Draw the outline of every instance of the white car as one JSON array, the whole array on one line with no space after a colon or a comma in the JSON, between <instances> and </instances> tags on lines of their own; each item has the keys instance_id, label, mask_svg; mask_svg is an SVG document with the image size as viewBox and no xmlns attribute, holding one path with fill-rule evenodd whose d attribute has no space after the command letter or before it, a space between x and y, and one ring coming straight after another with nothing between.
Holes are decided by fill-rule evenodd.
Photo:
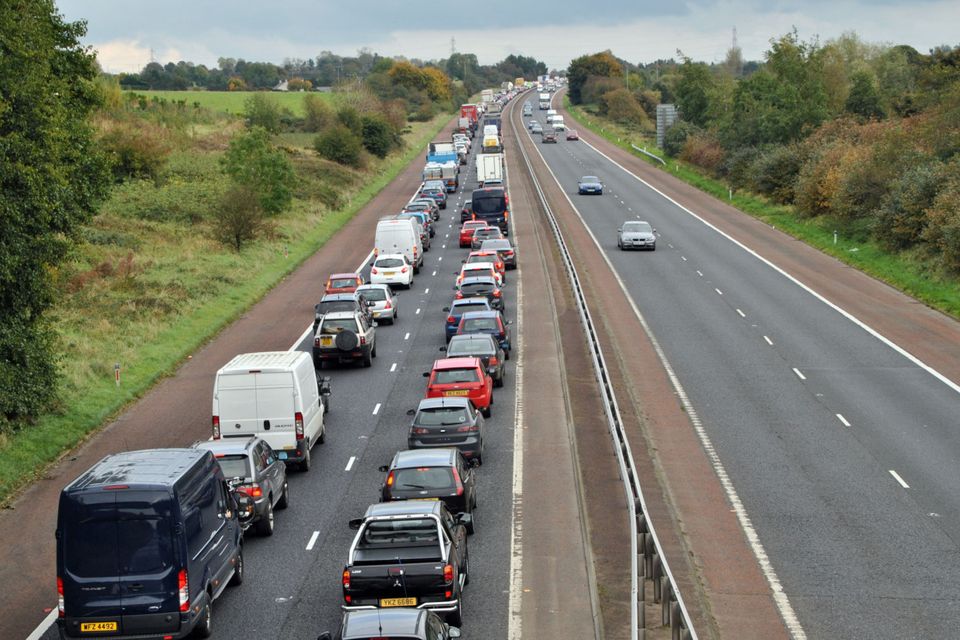
<instances>
[{"instance_id":1,"label":"white car","mask_svg":"<svg viewBox=\"0 0 960 640\"><path fill-rule=\"evenodd\" d=\"M464 278L483 276L493 277L496 281L497 285L503 287L503 277L496 269L493 263L489 262L477 262L475 263L467 263L463 265L457 279L456 283L458 287Z\"/></svg>"},{"instance_id":2,"label":"white car","mask_svg":"<svg viewBox=\"0 0 960 640\"><path fill-rule=\"evenodd\" d=\"M455 144L460 143L464 144L467 148L469 150L471 146L471 141L469 137L464 134L456 134L452 137Z\"/></svg>"},{"instance_id":3,"label":"white car","mask_svg":"<svg viewBox=\"0 0 960 640\"><path fill-rule=\"evenodd\" d=\"M379 323L385 323L394 324L398 316L398 304L396 296L393 294L389 286L385 284L364 284L357 288L356 294L361 295L368 303L372 303L369 308L374 318Z\"/></svg>"},{"instance_id":4,"label":"white car","mask_svg":"<svg viewBox=\"0 0 960 640\"><path fill-rule=\"evenodd\" d=\"M561 121L555 121L552 125L553 129L557 132L566 130L565 124Z\"/></svg>"},{"instance_id":5,"label":"white car","mask_svg":"<svg viewBox=\"0 0 960 640\"><path fill-rule=\"evenodd\" d=\"M401 285L410 288L414 281L413 266L404 254L382 254L378 256L371 267L370 284Z\"/></svg>"}]
</instances>

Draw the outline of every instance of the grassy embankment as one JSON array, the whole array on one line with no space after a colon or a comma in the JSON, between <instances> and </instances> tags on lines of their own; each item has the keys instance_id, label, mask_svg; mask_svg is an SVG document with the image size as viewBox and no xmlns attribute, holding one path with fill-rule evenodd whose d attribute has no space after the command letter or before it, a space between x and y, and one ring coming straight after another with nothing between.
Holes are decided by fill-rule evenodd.
<instances>
[{"instance_id":1,"label":"grassy embankment","mask_svg":"<svg viewBox=\"0 0 960 640\"><path fill-rule=\"evenodd\" d=\"M663 151L655 147L654 141L631 129L610 121L579 106L572 105L564 94L564 106L577 122L608 141L628 151L689 184L786 233L906 293L931 307L956 318L960 318L960 283L931 271L925 262L910 253L891 254L869 239L849 237L840 232L834 245L834 231L843 227L826 218L804 218L798 215L792 206L778 205L758 195L746 192L734 191L731 200L728 185L705 174L703 170L682 161L666 157ZM631 143L665 159L667 163L665 167L633 149Z\"/></svg>"},{"instance_id":2,"label":"grassy embankment","mask_svg":"<svg viewBox=\"0 0 960 640\"><path fill-rule=\"evenodd\" d=\"M273 220L272 231L237 254L212 237L209 213L227 185L218 163L232 133L243 127L236 119L224 115L185 126L159 179L128 181L116 187L96 218L83 230L83 239L69 262L57 275L61 298L52 313L61 337L63 355L61 404L34 425L0 440L0 502L7 503L17 490L42 475L47 466L89 436L248 308L313 253L417 156L451 116L442 115L427 123L411 123L404 149L382 160L371 159L365 170L350 169L321 159L309 147L313 134L291 133L277 136L297 170L297 185L293 208ZM121 363L121 386L114 385L114 363Z\"/></svg>"},{"instance_id":3,"label":"grassy embankment","mask_svg":"<svg viewBox=\"0 0 960 640\"><path fill-rule=\"evenodd\" d=\"M212 111L238 115L243 113L246 100L252 95L266 92L240 91L235 92L198 90L186 91L162 91L138 90L133 93L151 98L163 99L173 103L181 101L188 105L196 105ZM304 114L303 97L307 92L270 92L266 94L282 107L290 110L295 116L302 117ZM337 94L330 92L311 92L308 94L317 96L336 104Z\"/></svg>"}]
</instances>

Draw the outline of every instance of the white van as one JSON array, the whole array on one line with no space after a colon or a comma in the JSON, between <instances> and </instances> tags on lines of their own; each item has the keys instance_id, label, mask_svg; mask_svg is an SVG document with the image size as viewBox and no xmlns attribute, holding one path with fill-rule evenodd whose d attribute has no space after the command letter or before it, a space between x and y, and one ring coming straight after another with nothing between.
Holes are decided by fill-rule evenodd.
<instances>
[{"instance_id":1,"label":"white van","mask_svg":"<svg viewBox=\"0 0 960 640\"><path fill-rule=\"evenodd\" d=\"M494 136L499 136L498 129L496 125L484 125L483 130L483 137Z\"/></svg>"},{"instance_id":2,"label":"white van","mask_svg":"<svg viewBox=\"0 0 960 640\"><path fill-rule=\"evenodd\" d=\"M414 268L414 273L418 273L423 263L423 248L417 220L409 217L399 218L395 215L381 218L378 222L375 237L374 255L403 253Z\"/></svg>"},{"instance_id":3,"label":"white van","mask_svg":"<svg viewBox=\"0 0 960 640\"><path fill-rule=\"evenodd\" d=\"M557 111L554 109L548 109L546 112L546 116L548 124L550 122L550 118L557 115Z\"/></svg>"},{"instance_id":4,"label":"white van","mask_svg":"<svg viewBox=\"0 0 960 640\"><path fill-rule=\"evenodd\" d=\"M277 453L281 460L297 464L304 472L310 469L312 447L325 439L324 415L329 397L329 386L325 385L323 396L310 354L302 351L244 353L235 357L217 372L213 390L212 413L213 439L258 436L265 440Z\"/></svg>"}]
</instances>

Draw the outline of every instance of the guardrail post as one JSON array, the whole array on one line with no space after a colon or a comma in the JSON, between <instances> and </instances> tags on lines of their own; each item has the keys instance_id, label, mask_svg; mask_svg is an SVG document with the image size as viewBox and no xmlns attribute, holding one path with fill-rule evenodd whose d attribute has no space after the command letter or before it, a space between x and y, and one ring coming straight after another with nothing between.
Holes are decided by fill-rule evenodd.
<instances>
[{"instance_id":1,"label":"guardrail post","mask_svg":"<svg viewBox=\"0 0 960 640\"><path fill-rule=\"evenodd\" d=\"M670 606L673 599L672 586L669 580L662 580L663 584L662 588L661 611L661 624L665 626L670 624Z\"/></svg>"},{"instance_id":2,"label":"guardrail post","mask_svg":"<svg viewBox=\"0 0 960 640\"><path fill-rule=\"evenodd\" d=\"M661 561L658 553L655 550L652 556L652 574L651 576L653 580L653 597L655 603L660 603L662 599L662 586L660 580L662 573Z\"/></svg>"}]
</instances>

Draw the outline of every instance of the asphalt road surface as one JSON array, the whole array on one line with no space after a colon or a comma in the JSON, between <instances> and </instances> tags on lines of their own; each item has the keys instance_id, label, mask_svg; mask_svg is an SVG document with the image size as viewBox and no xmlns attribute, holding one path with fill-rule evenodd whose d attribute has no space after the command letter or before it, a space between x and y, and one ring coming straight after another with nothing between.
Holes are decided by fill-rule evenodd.
<instances>
[{"instance_id":1,"label":"asphalt road surface","mask_svg":"<svg viewBox=\"0 0 960 640\"><path fill-rule=\"evenodd\" d=\"M242 587L227 590L213 606L214 638L312 639L325 630L336 631L342 617L340 576L354 532L348 526L349 519L362 516L367 506L378 501L383 474L377 468L390 462L395 452L406 448L408 409L415 409L427 385L421 373L429 371L435 359L443 357L445 308L452 301L454 278L469 250L458 248L459 213L462 204L476 184L474 153L461 171L461 185L441 214L433 244L411 290L399 290L399 318L396 324L377 327L377 357L370 369L351 364L329 367L321 372L332 377L333 392L326 442L314 448L314 465L309 473L289 472L291 507L276 514L276 531L271 538L247 537L245 547L246 579ZM513 456L515 402L513 361L509 360L504 388L496 389L492 417L486 421L484 465L478 469L478 507L475 516L476 534L470 537L471 581L464 594L464 637L506 637L510 550L511 484ZM505 317L515 323L517 314L514 277L517 271L507 273ZM313 336L306 336L293 347L310 352ZM58 636L53 627L41 637L52 640ZM343 264L341 271L354 270L359 264ZM375 229L371 225L368 241L372 249ZM418 184L409 184L411 196ZM363 264L366 278L370 267Z\"/></svg>"},{"instance_id":2,"label":"asphalt road surface","mask_svg":"<svg viewBox=\"0 0 960 640\"><path fill-rule=\"evenodd\" d=\"M566 141L561 134L558 144L536 144L656 336L725 466L805 632L812 638L917 638L954 636L960 628L960 582L955 569L960 520L960 435L955 426L960 407L956 391L749 252L626 173L582 141ZM616 230L627 218L648 220L659 235L656 252L619 252L616 243ZM606 186L602 196L577 196L577 180L584 175L598 175ZM534 110L534 117L544 123L546 112Z\"/></svg>"}]
</instances>

